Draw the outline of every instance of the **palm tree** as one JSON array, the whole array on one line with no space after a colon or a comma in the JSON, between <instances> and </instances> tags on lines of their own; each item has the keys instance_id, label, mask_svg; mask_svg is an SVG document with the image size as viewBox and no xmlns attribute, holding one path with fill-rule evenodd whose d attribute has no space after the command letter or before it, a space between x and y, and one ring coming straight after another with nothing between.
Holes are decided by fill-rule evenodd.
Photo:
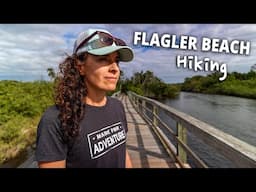
<instances>
[{"instance_id":1,"label":"palm tree","mask_svg":"<svg viewBox=\"0 0 256 192\"><path fill-rule=\"evenodd\" d=\"M256 64L255 64L251 66L251 70L255 72L256 72Z\"/></svg>"},{"instance_id":2,"label":"palm tree","mask_svg":"<svg viewBox=\"0 0 256 192\"><path fill-rule=\"evenodd\" d=\"M47 68L48 76L52 79L50 80L54 80L56 78L56 74L53 68Z\"/></svg>"}]
</instances>

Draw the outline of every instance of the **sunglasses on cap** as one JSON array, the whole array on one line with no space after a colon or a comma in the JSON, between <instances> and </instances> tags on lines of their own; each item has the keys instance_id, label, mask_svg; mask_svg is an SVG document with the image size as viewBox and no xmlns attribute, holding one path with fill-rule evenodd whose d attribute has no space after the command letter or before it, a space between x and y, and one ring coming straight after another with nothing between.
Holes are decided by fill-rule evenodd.
<instances>
[{"instance_id":1,"label":"sunglasses on cap","mask_svg":"<svg viewBox=\"0 0 256 192\"><path fill-rule=\"evenodd\" d=\"M88 37L81 42L79 46L75 49L75 53L82 47L83 47L87 42L89 46L90 44L91 49L96 49L108 46L110 46L114 43L118 46L126 46L126 44L123 40L116 38L109 34L104 32L98 31L96 31L93 33ZM88 41L96 35L98 34L99 38L93 41L88 43Z\"/></svg>"}]
</instances>

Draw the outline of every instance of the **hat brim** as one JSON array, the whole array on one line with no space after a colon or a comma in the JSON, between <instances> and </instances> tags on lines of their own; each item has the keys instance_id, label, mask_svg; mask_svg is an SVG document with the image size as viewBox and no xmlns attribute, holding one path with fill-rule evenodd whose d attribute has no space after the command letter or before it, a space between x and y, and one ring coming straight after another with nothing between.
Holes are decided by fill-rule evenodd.
<instances>
[{"instance_id":1,"label":"hat brim","mask_svg":"<svg viewBox=\"0 0 256 192\"><path fill-rule=\"evenodd\" d=\"M131 61L133 58L134 57L133 52L131 48L127 46L106 46L108 47L103 47L98 49L88 50L87 52L94 55L106 55L116 51L119 53L120 61L127 62Z\"/></svg>"}]
</instances>

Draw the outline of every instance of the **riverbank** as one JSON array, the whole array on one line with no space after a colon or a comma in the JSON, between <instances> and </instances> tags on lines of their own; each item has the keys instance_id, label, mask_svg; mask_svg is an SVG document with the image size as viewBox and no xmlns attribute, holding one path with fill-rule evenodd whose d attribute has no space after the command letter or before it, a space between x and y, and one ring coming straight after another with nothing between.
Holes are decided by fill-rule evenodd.
<instances>
[{"instance_id":1,"label":"riverbank","mask_svg":"<svg viewBox=\"0 0 256 192\"><path fill-rule=\"evenodd\" d=\"M35 144L32 145L28 147L24 150L19 152L19 154L14 157L11 159L10 159L4 163L2 164L0 164L0 168L16 168L20 167L25 168L28 166L21 165L29 159L31 159L31 157L33 157L34 152L35 148Z\"/></svg>"},{"instance_id":2,"label":"riverbank","mask_svg":"<svg viewBox=\"0 0 256 192\"><path fill-rule=\"evenodd\" d=\"M185 82L183 83L181 87L181 91L192 92L197 93L216 94L221 95L234 96L243 98L256 99L256 72L251 71L247 73L243 74L235 72L228 74L228 78L224 81L220 81L218 80L219 74L214 73L207 76L206 77L202 76L195 76L191 78L186 78Z\"/></svg>"},{"instance_id":3,"label":"riverbank","mask_svg":"<svg viewBox=\"0 0 256 192\"><path fill-rule=\"evenodd\" d=\"M21 163L22 159L26 157L27 153L32 146L32 149L36 139L36 128L39 121L40 116L36 116L38 117L30 118L21 118L23 117L13 119L8 121L7 123L1 126L0 127L0 167L14 167L20 163Z\"/></svg>"},{"instance_id":4,"label":"riverbank","mask_svg":"<svg viewBox=\"0 0 256 192\"><path fill-rule=\"evenodd\" d=\"M35 161L35 157L33 152L24 162L21 162L23 163L19 165L18 168L38 168L37 162Z\"/></svg>"}]
</instances>

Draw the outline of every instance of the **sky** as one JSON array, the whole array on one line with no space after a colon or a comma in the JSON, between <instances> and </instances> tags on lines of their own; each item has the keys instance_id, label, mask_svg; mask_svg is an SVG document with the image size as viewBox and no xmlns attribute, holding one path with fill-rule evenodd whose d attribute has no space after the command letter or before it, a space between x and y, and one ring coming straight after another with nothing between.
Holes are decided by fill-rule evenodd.
<instances>
[{"instance_id":1,"label":"sky","mask_svg":"<svg viewBox=\"0 0 256 192\"><path fill-rule=\"evenodd\" d=\"M72 54L73 46L75 40L79 33L90 28L99 28L107 30L111 32L113 36L123 39L133 50L134 54L134 59L130 62L120 62L120 68L124 73L127 78L131 77L134 73L149 70L166 83L182 83L186 77L191 77L195 75L205 75L211 72L204 67L200 70L195 71L194 66L196 65L191 59L191 69L182 65L178 67L177 56L184 59L187 55L194 59L196 58L201 61L201 66L206 66L204 58L206 58L218 64L220 70L221 66L225 64L228 72L233 72L248 73L256 62L256 24L142 24L100 24L95 24L0 24L0 81L5 79L25 81L44 80L49 80L47 72L47 68L52 68L57 72L59 63L65 58L65 54ZM168 42L163 38L166 35L177 38L171 42L180 47L174 48L173 46L165 47L163 42ZM209 51L202 51L203 43L202 45L203 38L207 38L212 42ZM243 43L246 44L250 54L235 52L231 53L231 45L235 45L232 50L238 51L242 49ZM196 40L195 46L196 50L188 49L193 43L192 41L185 41L188 39ZM143 33L145 36L138 35L138 41L135 42L135 32Z\"/></svg>"}]
</instances>

